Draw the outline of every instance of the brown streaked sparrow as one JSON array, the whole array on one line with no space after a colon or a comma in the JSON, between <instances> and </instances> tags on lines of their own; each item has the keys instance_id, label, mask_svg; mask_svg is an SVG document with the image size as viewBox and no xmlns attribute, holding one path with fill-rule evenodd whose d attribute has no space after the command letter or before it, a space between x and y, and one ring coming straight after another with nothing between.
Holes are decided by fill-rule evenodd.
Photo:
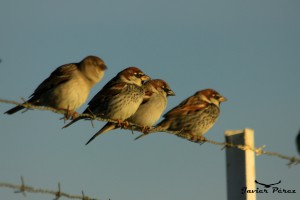
<instances>
[{"instance_id":1,"label":"brown streaked sparrow","mask_svg":"<svg viewBox=\"0 0 300 200\"><path fill-rule=\"evenodd\" d=\"M125 120L134 114L142 102L145 91L142 85L143 85L144 81L148 81L150 77L144 74L141 70L136 67L130 67L125 69L120 72L103 87L93 98L88 104L89 105L83 113L88 114L94 115L102 118L116 120L120 123ZM100 134L114 129L118 125L115 123L107 122L102 129L97 132L86 144L87 144ZM65 128L77 121L81 119L87 119L87 117L78 117L62 128Z\"/></svg>"},{"instance_id":2,"label":"brown streaked sparrow","mask_svg":"<svg viewBox=\"0 0 300 200\"><path fill-rule=\"evenodd\" d=\"M206 89L197 92L193 95L180 103L179 105L172 109L164 115L164 119L155 127L159 130L164 130L177 132L176 135L184 138L194 142L204 141L205 139L203 136L215 123L220 113L220 108L219 110L220 103L226 101L227 99L219 94L218 92L212 89Z\"/></svg>"},{"instance_id":3,"label":"brown streaked sparrow","mask_svg":"<svg viewBox=\"0 0 300 200\"><path fill-rule=\"evenodd\" d=\"M89 94L92 87L101 80L104 75L104 72L107 68L103 60L98 57L94 56L88 56L78 63L73 63L62 65L52 72L50 76L46 79L37 87L32 95L31 95L29 100L24 103L29 103L34 105L51 107L60 110L67 110L66 118L72 117L72 118L77 116L76 110L85 102ZM7 114L12 114L24 108L23 106L19 105L5 112Z\"/></svg>"}]
</instances>

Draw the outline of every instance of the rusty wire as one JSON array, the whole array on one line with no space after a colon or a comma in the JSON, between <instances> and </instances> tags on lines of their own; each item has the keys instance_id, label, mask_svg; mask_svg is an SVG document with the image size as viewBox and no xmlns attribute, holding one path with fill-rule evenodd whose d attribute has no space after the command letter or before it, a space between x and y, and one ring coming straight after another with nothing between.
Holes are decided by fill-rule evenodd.
<instances>
[{"instance_id":1,"label":"rusty wire","mask_svg":"<svg viewBox=\"0 0 300 200\"><path fill-rule=\"evenodd\" d=\"M209 143L215 145L220 146L223 148L236 148L244 151L249 150L253 151L256 155L257 156L261 155L265 155L277 157L289 161L288 166L296 165L300 163L300 158L293 156L288 156L280 154L281 153L265 151L266 146L265 145L261 147L255 148L243 145L239 145L225 142L219 142L211 140L206 139L206 137L204 141L196 141L196 142L201 144L205 142L205 143ZM67 111L59 110L49 107L39 106L33 105L27 102L21 103L14 101L0 99L0 102L9 104L20 105L27 109L46 110L59 114L61 114L65 115ZM142 133L143 134L139 136L135 139L138 139L142 137L151 133L161 132L165 132L171 134L173 134L185 139L189 140L189 139L186 135L182 134L180 134L180 131L170 131L161 129L154 127L150 127L146 134ZM80 114L77 116L82 117L87 117L88 119L108 122L119 123L119 122L114 120L102 118L94 115L88 114ZM140 132L146 128L132 123L130 123L125 127L124 125L122 128ZM195 142L195 141L191 141L191 142Z\"/></svg>"},{"instance_id":2,"label":"rusty wire","mask_svg":"<svg viewBox=\"0 0 300 200\"><path fill-rule=\"evenodd\" d=\"M83 191L81 195L75 195L71 194L61 191L61 186L59 182L58 185L58 189L57 191L53 190L44 189L31 187L31 186L26 185L23 177L21 175L21 185L17 185L8 183L0 183L0 188L8 188L16 190L14 193L22 193L24 197L25 195L26 197L26 192L33 193L46 194L51 195L55 197L54 200L57 200L61 198L62 197L70 199L90 200L98 200L100 199L90 197L85 195Z\"/></svg>"}]
</instances>

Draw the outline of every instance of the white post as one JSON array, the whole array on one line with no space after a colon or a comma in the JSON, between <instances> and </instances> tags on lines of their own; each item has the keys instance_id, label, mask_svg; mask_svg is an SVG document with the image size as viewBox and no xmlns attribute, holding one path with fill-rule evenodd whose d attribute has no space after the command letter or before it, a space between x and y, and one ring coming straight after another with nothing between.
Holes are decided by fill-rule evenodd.
<instances>
[{"instance_id":1,"label":"white post","mask_svg":"<svg viewBox=\"0 0 300 200\"><path fill-rule=\"evenodd\" d=\"M236 148L232 148L228 147L226 150L226 158L227 180L227 200L256 200L256 193L247 193L246 190L256 190L255 179L255 156L253 151L249 150L244 151ZM225 136L227 144L228 143L244 145L254 148L254 131L250 129L243 130L231 130L225 131Z\"/></svg>"}]
</instances>

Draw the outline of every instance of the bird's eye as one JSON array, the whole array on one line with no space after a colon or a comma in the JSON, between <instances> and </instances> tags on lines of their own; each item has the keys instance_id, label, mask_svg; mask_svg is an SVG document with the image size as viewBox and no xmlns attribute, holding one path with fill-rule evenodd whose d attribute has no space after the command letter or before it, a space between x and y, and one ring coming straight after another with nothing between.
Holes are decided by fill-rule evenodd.
<instances>
[{"instance_id":1,"label":"bird's eye","mask_svg":"<svg viewBox=\"0 0 300 200\"><path fill-rule=\"evenodd\" d=\"M144 75L141 73L134 73L134 75L138 78L142 77Z\"/></svg>"},{"instance_id":2,"label":"bird's eye","mask_svg":"<svg viewBox=\"0 0 300 200\"><path fill-rule=\"evenodd\" d=\"M214 98L219 99L222 97L219 95L215 95Z\"/></svg>"}]
</instances>

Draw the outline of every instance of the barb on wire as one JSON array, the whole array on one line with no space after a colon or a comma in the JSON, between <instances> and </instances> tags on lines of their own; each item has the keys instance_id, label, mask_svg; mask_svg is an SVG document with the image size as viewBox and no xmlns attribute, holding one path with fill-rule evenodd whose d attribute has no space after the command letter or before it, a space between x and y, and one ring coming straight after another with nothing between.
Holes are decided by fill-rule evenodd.
<instances>
[{"instance_id":1,"label":"barb on wire","mask_svg":"<svg viewBox=\"0 0 300 200\"><path fill-rule=\"evenodd\" d=\"M58 190L55 195L56 196L54 200L58 200L61 196L61 189L60 182L58 182Z\"/></svg>"},{"instance_id":2,"label":"barb on wire","mask_svg":"<svg viewBox=\"0 0 300 200\"><path fill-rule=\"evenodd\" d=\"M288 165L290 166L299 164L300 162L300 158L296 157L286 156L279 153L266 151L264 150L265 146L260 147L256 148L252 148L248 146L242 145L238 145L230 143L224 142L218 142L211 140L209 140L205 138L206 139L200 141L196 141L198 143L202 144L204 142L209 143L215 145L222 146L223 149L231 147L232 148L236 148L245 151L245 150L249 150L253 151L256 155L257 156L264 154L265 155L272 156L287 160L289 161ZM192 142L195 142L195 141L192 141L187 136L183 134L182 135L180 131L170 131L154 127L150 127L150 129L145 133L144 134L142 130L146 129L136 124L130 123L129 122L128 126L124 126L121 128L131 130L132 132L135 131L142 132L142 135L139 136L135 139L138 139L142 137L151 133L161 132L165 132L171 134L173 134L177 136L188 140ZM66 114L66 111L60 110L55 109L50 107L39 106L33 105L27 102L23 103L19 103L19 102L1 99L0 98L0 102L9 104L20 105L28 109L45 110L51 111L58 114ZM77 116L82 117L86 117L92 121L93 120L103 121L108 122L119 123L118 121L109 119L102 118L94 115L88 114L80 114Z\"/></svg>"},{"instance_id":3,"label":"barb on wire","mask_svg":"<svg viewBox=\"0 0 300 200\"><path fill-rule=\"evenodd\" d=\"M15 193L22 193L25 198L26 196L25 189L25 185L23 176L20 177L21 181L21 184L19 188L20 189L14 192Z\"/></svg>"},{"instance_id":4,"label":"barb on wire","mask_svg":"<svg viewBox=\"0 0 300 200\"><path fill-rule=\"evenodd\" d=\"M280 153L265 151L266 146L264 145L260 147L256 148L252 148L252 147L246 145L242 145L225 142L219 142L211 140L204 138L204 140L194 141L191 140L187 135L183 134L182 135L180 131L169 131L161 129L156 128L152 128L147 134L143 134L135 138L136 139L138 139L151 133L161 132L165 132L171 134L173 134L179 137L183 138L192 142L201 144L205 143L209 143L215 145L220 146L223 148L221 149L228 148L236 148L244 151L249 150L253 151L254 152L256 156L263 155L265 155L277 157L283 159L287 160L290 162L286 165L290 166L300 164L300 158L293 156L293 157L280 154Z\"/></svg>"},{"instance_id":5,"label":"barb on wire","mask_svg":"<svg viewBox=\"0 0 300 200\"><path fill-rule=\"evenodd\" d=\"M56 198L53 199L57 200L62 197L64 197L70 199L90 200L100 200L96 198L92 198L84 195L83 191L82 190L82 195L75 195L66 193L61 191L60 184L59 182L58 185L58 191L49 190L45 189L36 188L29 186L27 186L25 185L23 177L21 177L21 185L16 185L8 183L0 183L0 188L5 188L16 189L18 190L14 192L17 193L23 193L23 195L25 195L25 191L31 193L47 194L52 195Z\"/></svg>"},{"instance_id":6,"label":"barb on wire","mask_svg":"<svg viewBox=\"0 0 300 200\"><path fill-rule=\"evenodd\" d=\"M43 110L50 111L57 114L62 114L64 115L68 112L64 110L58 110L54 108L50 107L40 106L34 105L27 102L21 103L15 101L0 99L0 102L3 103L11 104L15 105L19 105L27 109L26 111L30 109ZM107 119L103 118L90 114L79 114L78 117L87 117L88 119L101 121L117 123L117 121L115 120ZM133 126L134 130L137 125L131 124L130 124L129 125ZM140 129L136 128L137 131L140 131L138 130Z\"/></svg>"}]
</instances>

